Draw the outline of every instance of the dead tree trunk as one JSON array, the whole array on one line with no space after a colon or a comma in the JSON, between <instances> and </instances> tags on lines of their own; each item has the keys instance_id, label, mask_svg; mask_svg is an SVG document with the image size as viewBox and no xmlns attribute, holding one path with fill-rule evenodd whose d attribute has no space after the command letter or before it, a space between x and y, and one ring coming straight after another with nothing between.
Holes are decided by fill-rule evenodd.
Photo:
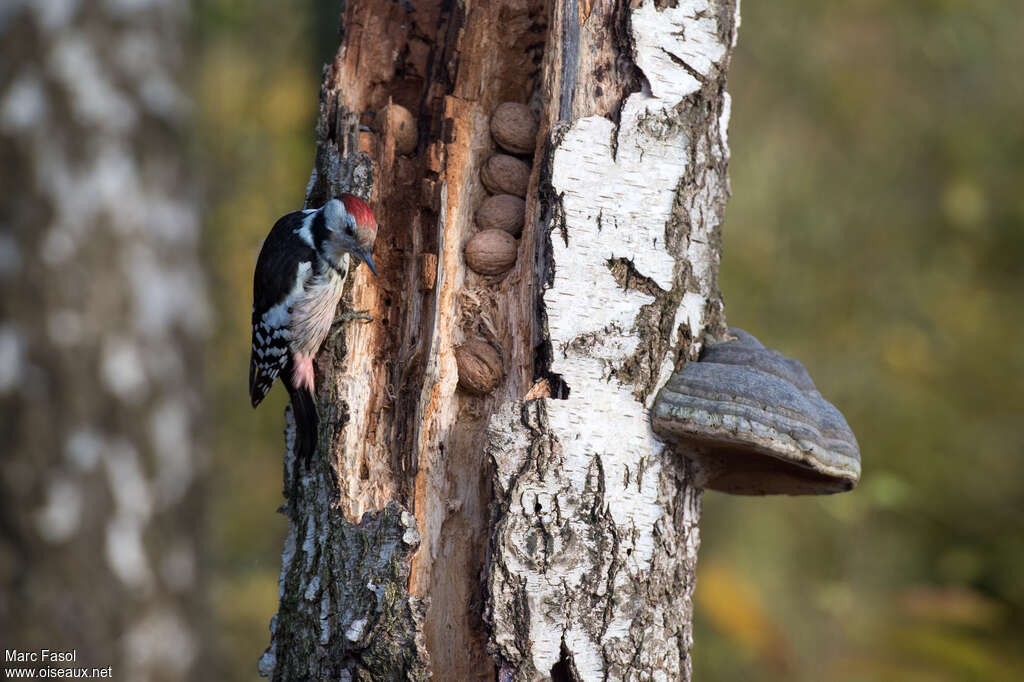
<instances>
[{"instance_id":1,"label":"dead tree trunk","mask_svg":"<svg viewBox=\"0 0 1024 682\"><path fill-rule=\"evenodd\" d=\"M0 492L0 638L9 651L78 650L74 666L111 668L113 678L139 680L208 679L201 667L203 598L200 565L200 495L195 484L202 465L198 444L203 367L196 360L209 323L198 248L198 211L181 152L186 99L178 87L185 13L175 0L142 3L6 3L0 14L0 294L0 421L4 450Z\"/></svg>"},{"instance_id":2,"label":"dead tree trunk","mask_svg":"<svg viewBox=\"0 0 1024 682\"><path fill-rule=\"evenodd\" d=\"M280 608L260 671L276 680L369 679L690 679L691 607L701 501L687 465L666 451L650 432L647 407L672 369L697 356L705 334L725 329L717 280L721 218L728 192L725 76L738 22L737 2L607 3L514 0L476 4L366 0L347 4L338 58L324 73L316 166L306 199L313 206L345 190L368 195L381 227L375 250L379 279L359 267L349 279L344 305L373 312L373 323L350 326L320 353L318 373L323 429L316 471L301 478L283 558ZM531 165L524 225L511 271L494 276L467 268L463 247L476 228L473 214L487 195L479 173L496 149L488 127L492 111L504 101L528 103L540 117L536 146L521 158ZM488 344L500 359L500 381L492 391L469 391L459 375L459 345L470 340ZM396 151L397 118L383 113L390 101L411 111L419 142L408 155ZM286 454L286 490L297 472ZM375 133L357 131L361 117Z\"/></svg>"}]
</instances>

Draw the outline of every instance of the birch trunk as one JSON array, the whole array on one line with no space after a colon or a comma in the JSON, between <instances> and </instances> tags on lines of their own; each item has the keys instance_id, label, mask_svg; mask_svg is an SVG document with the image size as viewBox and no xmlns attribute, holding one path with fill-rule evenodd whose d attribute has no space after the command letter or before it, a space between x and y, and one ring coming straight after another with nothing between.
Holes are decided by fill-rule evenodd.
<instances>
[{"instance_id":1,"label":"birch trunk","mask_svg":"<svg viewBox=\"0 0 1024 682\"><path fill-rule=\"evenodd\" d=\"M260 671L276 680L345 679L690 679L691 611L701 498L686 463L671 455L651 433L646 409L673 369L698 355L704 335L725 329L717 278L722 213L728 192L725 77L739 19L736 2L605 3L522 0L476 4L416 3L410 6L367 0L347 4L339 56L324 73L316 166L307 199L314 206L344 190L369 196L381 226L375 252L381 276L373 281L361 267L349 278L344 306L372 311L373 323L350 325L319 354L318 367L323 434L314 473L295 472L291 452L286 454L286 490L299 477L281 575L281 605ZM489 114L503 101L530 103L541 117L516 265L504 276L482 276L466 268L462 250L485 192L478 173L495 148L488 131ZM502 357L505 375L497 389L481 398L459 389L455 347L472 338L490 343ZM373 134L357 132L360 117L393 101L412 111L420 138L415 152L399 156L386 122Z\"/></svg>"},{"instance_id":2,"label":"birch trunk","mask_svg":"<svg viewBox=\"0 0 1024 682\"><path fill-rule=\"evenodd\" d=\"M4 451L0 492L0 637L8 651L77 650L77 659L67 667L110 668L113 678L144 681L210 679L204 659L203 598L200 564L201 496L196 484L204 465L199 443L203 366L198 362L209 321L198 248L198 210L181 151L187 101L178 86L186 12L173 0L132 3L86 2L5 3L0 13L0 278L0 424Z\"/></svg>"}]
</instances>

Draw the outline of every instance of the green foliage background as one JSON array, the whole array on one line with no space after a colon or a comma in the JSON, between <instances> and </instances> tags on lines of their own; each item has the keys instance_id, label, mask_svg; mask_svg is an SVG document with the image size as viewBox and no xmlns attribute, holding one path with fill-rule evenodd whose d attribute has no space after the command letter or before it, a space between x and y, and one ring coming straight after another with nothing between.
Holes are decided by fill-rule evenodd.
<instances>
[{"instance_id":1,"label":"green foliage background","mask_svg":"<svg viewBox=\"0 0 1024 682\"><path fill-rule=\"evenodd\" d=\"M1019 488L1024 475L1024 190L1024 11L1010 0L863 0L841 3L747 1L730 80L733 196L727 212L721 280L729 321L806 364L823 394L842 408L862 445L865 479L854 493L828 498L748 499L706 494L697 597L696 680L927 681L1024 680L1019 634L1024 626L1024 501ZM274 607L284 518L272 512L280 501L283 392L253 413L246 398L251 270L260 241L277 216L300 206L312 161L312 134L321 66L336 46L337 4L329 1L199 0L195 6L197 45L193 73L197 157L206 189L206 244L221 324L209 355L215 406L215 482L208 550L216 576L211 595L224 679L253 679Z\"/></svg>"}]
</instances>

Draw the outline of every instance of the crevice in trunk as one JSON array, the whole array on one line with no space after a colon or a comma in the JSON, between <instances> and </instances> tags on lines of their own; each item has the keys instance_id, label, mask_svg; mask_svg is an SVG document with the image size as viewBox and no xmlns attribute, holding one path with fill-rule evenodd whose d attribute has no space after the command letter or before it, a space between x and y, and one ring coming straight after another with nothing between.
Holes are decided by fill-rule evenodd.
<instances>
[{"instance_id":1,"label":"crevice in trunk","mask_svg":"<svg viewBox=\"0 0 1024 682\"><path fill-rule=\"evenodd\" d=\"M571 653L563 642L561 650L561 656L554 666L553 665L550 672L551 682L580 682L579 675L574 666Z\"/></svg>"}]
</instances>

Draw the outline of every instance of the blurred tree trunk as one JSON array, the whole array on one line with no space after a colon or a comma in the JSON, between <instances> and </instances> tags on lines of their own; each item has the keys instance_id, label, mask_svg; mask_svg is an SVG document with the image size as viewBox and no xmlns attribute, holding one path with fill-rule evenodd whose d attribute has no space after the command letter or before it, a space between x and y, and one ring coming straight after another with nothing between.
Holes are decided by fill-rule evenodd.
<instances>
[{"instance_id":1,"label":"blurred tree trunk","mask_svg":"<svg viewBox=\"0 0 1024 682\"><path fill-rule=\"evenodd\" d=\"M202 379L198 357L208 318L197 247L197 210L184 168L180 129L187 105L178 86L182 60L183 5L173 0L139 2L9 2L0 12L0 226L0 395L4 456L0 486L0 641L17 650L77 650L76 666L112 667L113 678L137 680L210 679L198 672L203 654L201 567L199 563L199 500L195 483L202 462L197 445Z\"/></svg>"},{"instance_id":2,"label":"blurred tree trunk","mask_svg":"<svg viewBox=\"0 0 1024 682\"><path fill-rule=\"evenodd\" d=\"M669 454L649 431L646 409L673 368L697 356L704 334L723 331L724 317L717 281L722 213L728 192L725 76L738 22L736 2L686 2L660 9L653 3L512 1L476 4L363 0L346 4L341 47L322 85L316 164L306 200L313 207L346 190L369 197L381 226L375 250L380 277L355 269L343 305L372 311L374 322L350 325L322 350L317 364L322 444L312 474L296 471L290 451L286 457L286 491L297 485L280 581L280 607L259 669L273 679L519 680L550 679L689 679L692 603L701 498L686 464ZM491 111L505 101L528 103L541 115L531 177L517 262L506 275L484 276L466 268L462 250L485 192L478 172L496 149L488 131ZM468 339L490 343L503 360L499 387L482 397L458 387L457 346ZM418 144L411 154L396 154L394 119L383 114L389 102L406 107L418 123Z\"/></svg>"}]
</instances>

